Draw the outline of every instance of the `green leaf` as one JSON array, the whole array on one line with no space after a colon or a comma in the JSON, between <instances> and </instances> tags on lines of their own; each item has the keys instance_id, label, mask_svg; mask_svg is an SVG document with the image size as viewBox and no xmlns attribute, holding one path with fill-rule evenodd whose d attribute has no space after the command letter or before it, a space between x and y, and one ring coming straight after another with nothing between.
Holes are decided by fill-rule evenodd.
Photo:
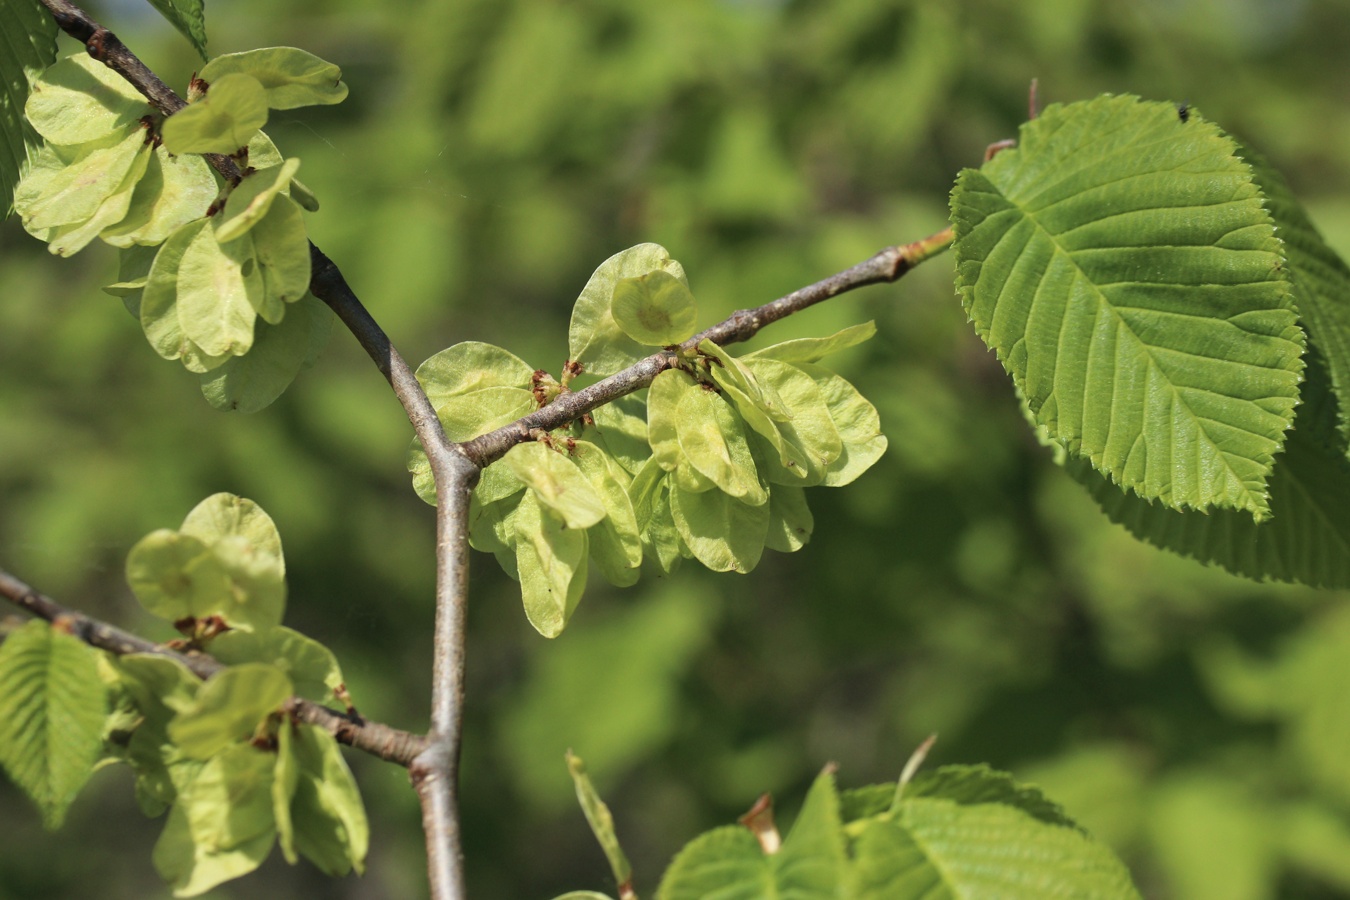
<instances>
[{"instance_id":1,"label":"green leaf","mask_svg":"<svg viewBox=\"0 0 1350 900\"><path fill-rule=\"evenodd\" d=\"M231 745L250 740L267 717L278 710L293 693L291 682L279 667L267 663L244 663L221 670L207 679L197 694L192 705L180 711L169 725L168 735L186 754L206 761Z\"/></svg>"},{"instance_id":2,"label":"green leaf","mask_svg":"<svg viewBox=\"0 0 1350 900\"><path fill-rule=\"evenodd\" d=\"M1269 514L1267 479L1297 404L1303 344L1279 241L1252 175L1233 142L1203 120L1181 123L1170 104L1141 102L1127 95L1050 108L1023 127L1018 148L1000 153L982 169L962 171L952 195L958 289L979 334L998 354L1040 422L1073 454L1085 457L1114 482L1174 508L1236 508L1265 519Z\"/></svg>"},{"instance_id":3,"label":"green leaf","mask_svg":"<svg viewBox=\"0 0 1350 900\"><path fill-rule=\"evenodd\" d=\"M181 33L190 41L197 52L203 59L207 59L206 46L207 41L204 23L204 0L149 0L152 6Z\"/></svg>"},{"instance_id":4,"label":"green leaf","mask_svg":"<svg viewBox=\"0 0 1350 900\"><path fill-rule=\"evenodd\" d=\"M615 373L648 355L648 349L627 335L613 317L611 309L617 284L624 279L640 277L658 271L668 274L687 287L687 281L682 266L670 257L667 251L657 244L645 243L616 254L600 265L588 281L574 307L569 327L569 354L572 361L583 364L585 374L607 376Z\"/></svg>"},{"instance_id":5,"label":"green leaf","mask_svg":"<svg viewBox=\"0 0 1350 900\"><path fill-rule=\"evenodd\" d=\"M684 281L666 270L655 270L644 275L620 279L614 286L611 304L611 315L623 333L640 344L652 346L676 345L694 334L697 322L697 308L692 294Z\"/></svg>"},{"instance_id":6,"label":"green leaf","mask_svg":"<svg viewBox=\"0 0 1350 900\"><path fill-rule=\"evenodd\" d=\"M1326 374L1313 355L1309 355L1309 381L1304 385L1305 403L1270 477L1270 519L1257 523L1249 513L1219 509L1205 515L1175 511L1120 490L1081 460L1069 460L1065 469L1084 486L1111 519L1147 542L1251 578L1296 582L1321 587L1350 587L1350 462L1330 416L1316 417L1317 409L1328 402L1317 398L1327 395Z\"/></svg>"},{"instance_id":7,"label":"green leaf","mask_svg":"<svg viewBox=\"0 0 1350 900\"><path fill-rule=\"evenodd\" d=\"M165 147L174 154L195 153L218 153L230 155L245 147L268 120L267 92L253 76L235 73L222 76L212 84L204 97L177 112L163 122L161 133Z\"/></svg>"},{"instance_id":8,"label":"green leaf","mask_svg":"<svg viewBox=\"0 0 1350 900\"><path fill-rule=\"evenodd\" d=\"M1090 897L1094 900L1134 900L1139 897L1124 866L1104 847L1077 830L1041 822L1017 808L996 803L965 805L943 799L914 798L903 801L897 815L866 820L854 843L857 900L897 900L943 898L958 900L997 897L1009 900Z\"/></svg>"},{"instance_id":9,"label":"green leaf","mask_svg":"<svg viewBox=\"0 0 1350 900\"><path fill-rule=\"evenodd\" d=\"M229 357L222 365L201 376L202 392L209 403L217 409L251 413L258 412L271 404L288 388L300 371L312 365L327 344L334 318L326 305L309 294L291 306L282 322L274 326L262 321L256 323L253 346L243 357Z\"/></svg>"},{"instance_id":10,"label":"green leaf","mask_svg":"<svg viewBox=\"0 0 1350 900\"><path fill-rule=\"evenodd\" d=\"M568 529L586 529L602 520L607 513L605 504L590 481L566 454L556 451L540 442L528 442L514 446L502 460L517 478L528 487L541 503L558 516Z\"/></svg>"},{"instance_id":11,"label":"green leaf","mask_svg":"<svg viewBox=\"0 0 1350 900\"><path fill-rule=\"evenodd\" d=\"M580 599L586 580L588 544L586 531L566 528L560 518L544 512L536 491L526 491L514 517L516 561L526 615L532 626L544 636L551 638L561 633Z\"/></svg>"},{"instance_id":12,"label":"green leaf","mask_svg":"<svg viewBox=\"0 0 1350 900\"><path fill-rule=\"evenodd\" d=\"M283 625L251 631L232 630L216 637L210 642L210 652L215 658L229 666L255 662L270 664L286 675L295 695L320 703L332 703L336 691L344 686L341 670L333 653L319 642Z\"/></svg>"},{"instance_id":13,"label":"green leaf","mask_svg":"<svg viewBox=\"0 0 1350 900\"><path fill-rule=\"evenodd\" d=\"M815 363L825 357L860 344L876 335L876 327L873 320L848 327L827 337L791 340L772 345L747 354L746 358L766 358L797 365Z\"/></svg>"},{"instance_id":14,"label":"green leaf","mask_svg":"<svg viewBox=\"0 0 1350 900\"><path fill-rule=\"evenodd\" d=\"M513 388L527 391L531 390L534 369L518 357L495 345L473 341L456 344L430 357L418 367L416 374L433 405L438 408L453 399L491 388Z\"/></svg>"},{"instance_id":15,"label":"green leaf","mask_svg":"<svg viewBox=\"0 0 1350 900\"><path fill-rule=\"evenodd\" d=\"M191 707L203 682L176 659L154 654L132 654L120 657L104 657L116 675L116 684L131 698L140 717L127 745L124 760L134 769L136 799L142 811L149 816L159 816L175 802L179 787L189 784L202 767L202 762L186 755L168 738L167 727L177 712Z\"/></svg>"},{"instance_id":16,"label":"green leaf","mask_svg":"<svg viewBox=\"0 0 1350 900\"><path fill-rule=\"evenodd\" d=\"M146 170L137 183L126 216L119 223L104 230L99 236L106 242L120 248L129 248L135 245L155 245L163 242L183 225L203 217L218 194L217 182L205 160L197 155L173 156L161 145L149 157Z\"/></svg>"},{"instance_id":17,"label":"green leaf","mask_svg":"<svg viewBox=\"0 0 1350 900\"><path fill-rule=\"evenodd\" d=\"M768 502L768 494L762 487L747 439L743 421L721 395L712 390L692 389L683 392L676 412L679 450L684 460L723 492L754 507Z\"/></svg>"},{"instance_id":18,"label":"green leaf","mask_svg":"<svg viewBox=\"0 0 1350 900\"><path fill-rule=\"evenodd\" d=\"M52 64L34 82L23 109L29 123L48 142L65 147L96 141L138 125L138 120L150 112L146 99L124 78L86 53L81 52ZM30 33L36 36L47 29L38 29ZM50 14L44 10L42 16L51 22ZM9 0L10 7L20 5Z\"/></svg>"},{"instance_id":19,"label":"green leaf","mask_svg":"<svg viewBox=\"0 0 1350 900\"><path fill-rule=\"evenodd\" d=\"M1307 330L1310 343L1320 351L1339 410L1339 429L1343 438L1350 439L1350 303L1350 268L1338 254L1328 246L1280 173L1265 158L1244 147L1241 154L1252 166L1254 175L1265 196L1265 205L1273 219L1294 276L1294 289L1301 323Z\"/></svg>"},{"instance_id":20,"label":"green leaf","mask_svg":"<svg viewBox=\"0 0 1350 900\"><path fill-rule=\"evenodd\" d=\"M358 787L333 737L315 725L298 724L294 727L293 744L299 773L291 808L295 849L328 875L341 876L353 870L362 874L369 845L369 827Z\"/></svg>"},{"instance_id":21,"label":"green leaf","mask_svg":"<svg viewBox=\"0 0 1350 900\"><path fill-rule=\"evenodd\" d=\"M611 812L599 795L586 772L583 761L569 751L566 755L566 762L575 786L576 794L588 824L606 856L616 883L622 885L631 884L632 868L619 842L615 829Z\"/></svg>"},{"instance_id":22,"label":"green leaf","mask_svg":"<svg viewBox=\"0 0 1350 900\"><path fill-rule=\"evenodd\" d=\"M1017 808L1036 819L1049 824L1072 828L1078 827L1059 805L1045 797L1037 788L1017 783L1009 773L995 770L985 765L950 765L917 776L905 786L903 797L908 800L920 797L948 800L965 805L998 803ZM888 785L892 798L895 785Z\"/></svg>"},{"instance_id":23,"label":"green leaf","mask_svg":"<svg viewBox=\"0 0 1350 900\"><path fill-rule=\"evenodd\" d=\"M0 21L7 22L7 29L13 36L6 53L0 55L0 208L6 218L9 214L15 185L24 166L32 161L40 142L25 112L32 81L55 60L57 27L55 21L43 5L35 0L0 0Z\"/></svg>"},{"instance_id":24,"label":"green leaf","mask_svg":"<svg viewBox=\"0 0 1350 900\"><path fill-rule=\"evenodd\" d=\"M279 165L255 170L245 176L231 192L224 207L213 221L217 241L223 244L241 237L266 216L275 198L289 186L300 165L299 159L290 159Z\"/></svg>"},{"instance_id":25,"label":"green leaf","mask_svg":"<svg viewBox=\"0 0 1350 900\"><path fill-rule=\"evenodd\" d=\"M273 832L263 833L237 847L227 850L216 850L206 844L196 842L190 828L187 815L181 805L176 804L170 811L163 831L153 850L152 858L157 871L173 888L175 897L190 897L199 895L224 882L254 871L269 856L275 836Z\"/></svg>"},{"instance_id":26,"label":"green leaf","mask_svg":"<svg viewBox=\"0 0 1350 900\"><path fill-rule=\"evenodd\" d=\"M715 829L694 840L676 856L663 878L657 894L658 900L703 900L712 896L724 900L834 900L842 895L848 880L847 860L840 822L838 799L830 772L818 776L788 837L777 852L766 856L752 832L743 827Z\"/></svg>"},{"instance_id":27,"label":"green leaf","mask_svg":"<svg viewBox=\"0 0 1350 900\"><path fill-rule=\"evenodd\" d=\"M212 84L232 74L248 75L259 82L266 92L266 104L273 109L291 109L305 106L337 104L347 97L348 87L341 80L341 68L305 51L290 47L271 47L214 57L201 71L200 78Z\"/></svg>"},{"instance_id":28,"label":"green leaf","mask_svg":"<svg viewBox=\"0 0 1350 900\"><path fill-rule=\"evenodd\" d=\"M748 573L757 565L765 545L769 519L769 504L751 505L717 490L692 493L672 484L670 491L670 507L680 540L700 562L713 571L733 571Z\"/></svg>"},{"instance_id":29,"label":"green leaf","mask_svg":"<svg viewBox=\"0 0 1350 900\"><path fill-rule=\"evenodd\" d=\"M94 651L78 639L55 630L44 621L34 620L13 631L0 646L0 765L38 807L48 830L59 828L72 801L88 779L99 756L103 724L107 706L104 682L100 679Z\"/></svg>"},{"instance_id":30,"label":"green leaf","mask_svg":"<svg viewBox=\"0 0 1350 900\"><path fill-rule=\"evenodd\" d=\"M1208 900L1253 900L1278 895L1283 863L1276 856L1278 822L1266 797L1257 799L1241 781L1214 774L1194 773L1162 779L1150 792L1147 826L1155 862L1174 896Z\"/></svg>"}]
</instances>

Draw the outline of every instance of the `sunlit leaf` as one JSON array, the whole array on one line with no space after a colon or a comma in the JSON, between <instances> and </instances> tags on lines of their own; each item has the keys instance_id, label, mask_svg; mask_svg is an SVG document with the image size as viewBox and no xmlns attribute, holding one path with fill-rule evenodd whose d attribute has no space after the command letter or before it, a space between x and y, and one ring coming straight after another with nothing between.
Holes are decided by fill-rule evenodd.
<instances>
[{"instance_id":1,"label":"sunlit leaf","mask_svg":"<svg viewBox=\"0 0 1350 900\"><path fill-rule=\"evenodd\" d=\"M299 159L289 159L280 165L255 170L245 176L231 192L223 209L213 219L217 242L225 243L240 237L266 216L275 197L288 186L300 165Z\"/></svg>"},{"instance_id":2,"label":"sunlit leaf","mask_svg":"<svg viewBox=\"0 0 1350 900\"><path fill-rule=\"evenodd\" d=\"M14 783L38 806L47 829L59 828L72 801L91 775L99 753L106 706L105 687L98 674L94 651L76 638L53 629L46 622L35 620L10 633L0 646L0 763Z\"/></svg>"},{"instance_id":3,"label":"sunlit leaf","mask_svg":"<svg viewBox=\"0 0 1350 900\"><path fill-rule=\"evenodd\" d=\"M416 374L433 405L438 407L451 399L488 388L506 387L527 390L531 388L534 369L517 356L495 345L473 341L456 344L430 357L418 367Z\"/></svg>"},{"instance_id":4,"label":"sunlit leaf","mask_svg":"<svg viewBox=\"0 0 1350 900\"><path fill-rule=\"evenodd\" d=\"M86 53L81 52L61 60L47 68L34 83L24 108L27 121L48 141L56 145L71 146L101 139L110 134L127 129L150 111L146 99L123 77ZM50 20L50 14L44 11L43 16Z\"/></svg>"},{"instance_id":5,"label":"sunlit leaf","mask_svg":"<svg viewBox=\"0 0 1350 900\"><path fill-rule=\"evenodd\" d=\"M183 251L177 270L176 297L179 324L185 337L210 356L242 355L252 346L256 308L262 304L266 288L251 242L220 245L210 227L198 230Z\"/></svg>"},{"instance_id":6,"label":"sunlit leaf","mask_svg":"<svg viewBox=\"0 0 1350 900\"><path fill-rule=\"evenodd\" d=\"M1264 519L1269 513L1267 479L1297 404L1303 344L1279 241L1257 185L1233 141L1200 119L1183 124L1170 104L1141 102L1127 95L1050 108L1023 127L1017 148L1000 153L980 170L962 171L952 197L959 290L978 333L997 353L1039 420L1072 454L1083 456L1114 482L1174 508L1237 508Z\"/></svg>"},{"instance_id":7,"label":"sunlit leaf","mask_svg":"<svg viewBox=\"0 0 1350 900\"><path fill-rule=\"evenodd\" d=\"M181 711L169 725L169 736L188 754L202 760L209 759L230 745L246 741L254 735L262 721L277 710L293 693L291 682L278 667L265 663L244 663L217 672L202 685L191 707Z\"/></svg>"},{"instance_id":8,"label":"sunlit leaf","mask_svg":"<svg viewBox=\"0 0 1350 900\"><path fill-rule=\"evenodd\" d=\"M792 364L815 363L825 357L860 344L874 336L876 332L875 322L870 321L848 327L827 337L790 340L769 346L747 354L747 358L766 358Z\"/></svg>"}]
</instances>

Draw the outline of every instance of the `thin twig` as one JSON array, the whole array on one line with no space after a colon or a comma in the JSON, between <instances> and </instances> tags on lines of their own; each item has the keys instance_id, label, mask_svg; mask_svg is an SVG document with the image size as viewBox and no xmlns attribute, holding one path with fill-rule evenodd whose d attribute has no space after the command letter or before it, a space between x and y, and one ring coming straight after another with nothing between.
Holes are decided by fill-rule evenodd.
<instances>
[{"instance_id":1,"label":"thin twig","mask_svg":"<svg viewBox=\"0 0 1350 900\"><path fill-rule=\"evenodd\" d=\"M208 654L197 652L178 652L57 603L7 572L0 570L0 595L19 607L49 622L58 622L64 630L88 644L117 655L152 654L176 660L204 680L225 666ZM324 728L339 741L393 763L408 767L425 746L425 738L383 724L344 714L296 696L286 706L302 721Z\"/></svg>"},{"instance_id":2,"label":"thin twig","mask_svg":"<svg viewBox=\"0 0 1350 900\"><path fill-rule=\"evenodd\" d=\"M739 311L681 344L679 349L692 349L705 339L721 346L750 339L766 326L829 298L866 285L895 281L921 262L945 250L954 239L951 227L929 237L904 245L889 247L868 259L834 275L756 308ZM531 439L534 433L560 428L598 407L645 387L677 357L677 350L660 351L605 379L579 391L561 394L549 405L514 422L460 444L465 455L480 466L486 466L502 456L513 446Z\"/></svg>"}]
</instances>

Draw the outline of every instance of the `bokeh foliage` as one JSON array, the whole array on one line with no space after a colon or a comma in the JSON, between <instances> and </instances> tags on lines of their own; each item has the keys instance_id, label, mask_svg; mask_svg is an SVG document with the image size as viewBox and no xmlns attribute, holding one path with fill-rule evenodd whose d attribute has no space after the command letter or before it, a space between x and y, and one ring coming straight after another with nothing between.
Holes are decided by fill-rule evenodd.
<instances>
[{"instance_id":1,"label":"bokeh foliage","mask_svg":"<svg viewBox=\"0 0 1350 900\"><path fill-rule=\"evenodd\" d=\"M1250 583L1139 544L1107 519L1029 436L1007 378L964 321L945 256L892 285L850 294L772 328L760 344L876 318L880 334L837 364L879 407L891 449L856 485L820 497L813 543L742 578L684 571L623 593L597 583L560 640L543 642L521 617L517 591L485 556L475 557L464 781L470 889L475 896L545 897L581 885L605 889L606 867L576 807L562 754L573 747L609 801L642 890L689 837L738 814L767 789L790 811L826 760L837 760L846 786L893 779L914 744L938 731L932 763L987 762L1037 783L1130 861L1145 896L1163 898L1350 897L1350 669L1343 595ZM1030 78L1054 101L1119 91L1191 103L1283 169L1334 247L1350 250L1346 16L1339 3L1194 0L1178 3L842 0L685 0L640 5L616 0L438 0L396 8L348 0L238 0L209 7L213 55L265 44L300 46L341 65L352 94L341 107L275 113L267 128L324 202L309 228L413 363L460 339L491 341L558 375L572 301L596 265L624 246L659 241L685 265L705 319L766 300L944 225L952 177L1024 119ZM362 711L406 728L425 727L431 615L432 520L402 471L410 429L376 373L345 333L273 408L249 417L217 413L202 401L196 379L147 352L137 323L97 287L117 279L107 247L55 261L13 221L0 235L0 562L60 600L159 636L121 579L123 559L142 534L176 524L203 497L223 489L255 499L275 517L288 558L288 623L334 648ZM103 770L54 836L9 786L0 787L0 897L147 897L163 891L147 857L160 823L140 819L125 771ZM372 843L365 881L321 882L311 870L277 865L220 895L416 896L424 876L416 803L401 771L350 755L371 811ZM175 85L201 64L193 49L151 11L124 0L90 8Z\"/></svg>"}]
</instances>

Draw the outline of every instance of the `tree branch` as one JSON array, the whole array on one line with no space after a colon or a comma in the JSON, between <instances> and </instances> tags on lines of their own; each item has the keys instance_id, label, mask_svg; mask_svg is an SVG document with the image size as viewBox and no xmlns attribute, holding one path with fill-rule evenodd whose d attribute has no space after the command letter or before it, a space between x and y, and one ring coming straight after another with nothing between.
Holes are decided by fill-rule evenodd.
<instances>
[{"instance_id":1,"label":"tree branch","mask_svg":"<svg viewBox=\"0 0 1350 900\"><path fill-rule=\"evenodd\" d=\"M829 298L866 285L896 281L921 262L944 251L952 242L954 235L950 227L924 239L880 251L872 257L832 276L756 308L738 311L723 321L685 341L677 348L662 350L605 379L579 391L560 394L552 403L514 422L460 444L463 453L482 468L498 459L516 444L533 439L531 434L565 426L593 409L648 386L660 372L671 365L679 350L690 350L706 339L720 346L748 340L766 326Z\"/></svg>"},{"instance_id":2,"label":"tree branch","mask_svg":"<svg viewBox=\"0 0 1350 900\"><path fill-rule=\"evenodd\" d=\"M412 370L350 288L336 265L311 241L311 293L330 306L361 344L393 389L427 454L437 491L436 621L434 631L431 731L407 764L421 802L428 849L431 896L437 900L461 900L465 895L458 812L457 785L461 738L468 584L468 498L481 470L445 437L439 418ZM162 115L169 116L187 105L113 35L68 0L41 0L64 32L83 43L91 56L113 69L137 89ZM205 158L228 182L237 183L241 172L231 158L212 153Z\"/></svg>"},{"instance_id":3,"label":"tree branch","mask_svg":"<svg viewBox=\"0 0 1350 900\"><path fill-rule=\"evenodd\" d=\"M172 659L182 664L200 678L205 679L225 667L210 655L195 651L183 653L168 648L59 604L7 572L0 569L0 596L38 617L58 625L73 636L92 646L118 655L151 654ZM426 740L420 736L382 724L343 714L303 698L293 697L286 706L300 720L323 728L341 742L390 762L408 767L425 746Z\"/></svg>"}]
</instances>

